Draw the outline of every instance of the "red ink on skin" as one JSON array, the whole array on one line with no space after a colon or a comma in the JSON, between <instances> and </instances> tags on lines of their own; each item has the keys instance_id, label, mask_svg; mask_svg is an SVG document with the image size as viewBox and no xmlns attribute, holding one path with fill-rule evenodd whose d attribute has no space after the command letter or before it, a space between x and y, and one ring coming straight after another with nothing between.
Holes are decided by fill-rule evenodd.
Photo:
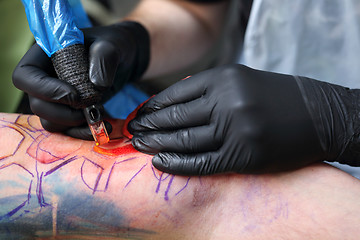
<instances>
[{"instance_id":1,"label":"red ink on skin","mask_svg":"<svg viewBox=\"0 0 360 240\"><path fill-rule=\"evenodd\" d=\"M112 140L106 144L99 146L94 145L94 151L98 153L110 156L116 156L134 153L138 152L132 145L128 140L129 139L131 140L133 136L128 130L127 128L130 121L136 117L138 110L149 100L147 100L142 103L132 112L131 112L125 120L122 129L122 134L128 139L118 139ZM119 146L120 143L123 146Z\"/></svg>"},{"instance_id":2,"label":"red ink on skin","mask_svg":"<svg viewBox=\"0 0 360 240\"><path fill-rule=\"evenodd\" d=\"M116 140L112 140L108 143L100 146L94 146L94 151L98 153L110 156L116 156L129 154L134 153L138 153L138 152L127 139L114 139Z\"/></svg>"}]
</instances>

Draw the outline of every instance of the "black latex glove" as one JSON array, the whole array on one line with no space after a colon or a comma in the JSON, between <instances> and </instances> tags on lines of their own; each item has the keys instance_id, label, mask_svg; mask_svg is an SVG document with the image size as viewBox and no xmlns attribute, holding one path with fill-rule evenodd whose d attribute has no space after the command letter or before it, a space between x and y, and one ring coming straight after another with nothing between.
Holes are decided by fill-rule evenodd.
<instances>
[{"instance_id":1,"label":"black latex glove","mask_svg":"<svg viewBox=\"0 0 360 240\"><path fill-rule=\"evenodd\" d=\"M252 173L261 173L296 169L314 162L325 160L360 165L359 150L359 95L357 91L311 79L255 70L241 65L233 65L211 69L198 74L177 83L150 99L139 111L136 118L129 125L129 130L134 136L132 141L135 148L145 153L156 154L153 158L153 165L160 170L174 174L189 175L204 175L225 172Z\"/></svg>"},{"instance_id":2,"label":"black latex glove","mask_svg":"<svg viewBox=\"0 0 360 240\"><path fill-rule=\"evenodd\" d=\"M148 32L143 26L135 22L123 22L114 25L84 29L85 45L88 50L89 58L89 72L90 80L95 86L99 90L103 92L103 102L109 98L122 88L125 83L139 79L146 69L149 61L149 51L150 45ZM13 76L13 82L15 86L29 95L30 105L32 112L41 118L41 123L46 130L53 132L63 132L73 137L89 140L93 139L82 111L71 108L79 101L79 97L74 87L65 82L58 79L50 59L36 43L25 55L21 60L14 71ZM109 131L108 123L107 127Z\"/></svg>"}]
</instances>

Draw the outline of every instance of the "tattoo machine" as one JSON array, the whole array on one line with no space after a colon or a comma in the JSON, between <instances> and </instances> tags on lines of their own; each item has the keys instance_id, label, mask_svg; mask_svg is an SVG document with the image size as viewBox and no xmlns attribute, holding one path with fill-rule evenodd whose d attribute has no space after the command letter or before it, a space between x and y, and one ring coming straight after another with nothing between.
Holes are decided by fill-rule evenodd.
<instances>
[{"instance_id":1,"label":"tattoo machine","mask_svg":"<svg viewBox=\"0 0 360 240\"><path fill-rule=\"evenodd\" d=\"M73 107L77 109L83 109L84 114L97 146L109 142L109 137L102 119L102 106L98 103L101 98L101 94L89 80L89 66L87 52L84 46L84 37L82 32L79 28L91 27L91 23L82 7L80 0L22 0L30 27L30 29L34 36L37 43L51 59L57 74L60 79L69 83L76 88L80 97L80 103Z\"/></svg>"}]
</instances>

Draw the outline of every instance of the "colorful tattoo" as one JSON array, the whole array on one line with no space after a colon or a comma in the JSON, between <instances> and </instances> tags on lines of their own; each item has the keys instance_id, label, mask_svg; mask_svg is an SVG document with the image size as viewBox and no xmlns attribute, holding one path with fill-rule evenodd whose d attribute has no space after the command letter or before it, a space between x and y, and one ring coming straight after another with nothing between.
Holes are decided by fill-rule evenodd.
<instances>
[{"instance_id":1,"label":"colorful tattoo","mask_svg":"<svg viewBox=\"0 0 360 240\"><path fill-rule=\"evenodd\" d=\"M99 231L107 233L112 236L124 234L138 236L145 234L153 234L153 231L120 227L122 222L114 219L122 219L126 223L123 214L109 203L101 210L91 211L91 209L99 209L99 200L95 200L95 194L106 192L112 184L117 185L117 181L113 181L115 169L120 168L126 164L134 162L137 169L131 168L133 173L122 178L125 183L119 191L126 191L147 168L152 172L152 180L157 189L153 189L155 196L159 196L166 202L170 201L180 195L188 186L190 179L177 181L176 189L173 183L179 178L172 175L164 174L153 168L151 162L151 156L141 155L133 148L130 141L124 138L116 140L106 148L94 147L93 143L78 140L58 134L51 134L40 127L39 120L36 116L10 115L14 119L9 118L3 119L0 114L0 136L11 136L11 141L3 143L0 155L0 176L2 196L0 200L0 237L4 234L16 232L34 234L46 236L56 233L59 237L59 232L80 234L80 230L89 229L88 235ZM81 179L83 194L69 191L71 179L67 182L58 182L60 171L62 175L66 172L73 173L72 177ZM38 225L34 230L30 225L26 227L35 215ZM89 209L91 216L87 216L81 209ZM55 213L68 211L60 216L64 219L59 219L60 215ZM82 207L75 209L71 206L77 205ZM67 200L59 201L60 197ZM5 194L7 190L9 194Z\"/></svg>"}]
</instances>

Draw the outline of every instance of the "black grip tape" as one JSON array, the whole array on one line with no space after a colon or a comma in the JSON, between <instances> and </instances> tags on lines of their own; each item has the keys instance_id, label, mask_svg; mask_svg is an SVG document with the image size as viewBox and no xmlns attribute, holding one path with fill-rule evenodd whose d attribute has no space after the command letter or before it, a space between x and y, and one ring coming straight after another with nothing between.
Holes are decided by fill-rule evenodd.
<instances>
[{"instance_id":1,"label":"black grip tape","mask_svg":"<svg viewBox=\"0 0 360 240\"><path fill-rule=\"evenodd\" d=\"M52 62L59 79L65 81L75 87L80 97L80 101L71 107L73 107L77 109L81 109L91 105L95 104L100 101L101 97L100 92L95 89L93 84L89 81L89 66L87 53L84 46L85 45L77 44L76 45L72 45L57 51L51 57Z\"/></svg>"}]
</instances>

